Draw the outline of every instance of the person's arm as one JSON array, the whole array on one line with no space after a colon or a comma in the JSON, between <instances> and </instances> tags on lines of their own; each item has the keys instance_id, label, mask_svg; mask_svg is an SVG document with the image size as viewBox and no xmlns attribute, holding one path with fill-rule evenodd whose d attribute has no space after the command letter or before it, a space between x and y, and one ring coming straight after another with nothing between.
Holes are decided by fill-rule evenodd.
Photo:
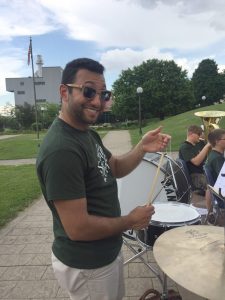
<instances>
[{"instance_id":1,"label":"person's arm","mask_svg":"<svg viewBox=\"0 0 225 300\"><path fill-rule=\"evenodd\" d=\"M152 205L148 206L140 206L131 211L127 216L118 217L112 218L90 215L87 210L87 203L85 198L80 199L72 200L60 200L54 201L54 204L58 213L63 226L66 233L71 240L82 241L88 241L101 239L109 237L118 234L129 229L136 229L134 230L142 229L148 226L151 217L154 212L154 208Z\"/></svg>"},{"instance_id":2,"label":"person's arm","mask_svg":"<svg viewBox=\"0 0 225 300\"><path fill-rule=\"evenodd\" d=\"M171 138L169 135L161 133L161 127L157 128L157 129L150 131L146 133L138 144L129 152L125 154L120 156L114 156L113 154L109 160L109 164L113 174L117 178L125 176L135 169L142 159L146 152L155 152L160 151L166 147L169 142Z\"/></svg>"},{"instance_id":3,"label":"person's arm","mask_svg":"<svg viewBox=\"0 0 225 300\"><path fill-rule=\"evenodd\" d=\"M190 160L195 166L199 166L206 158L208 153L211 148L211 147L210 143L207 143L203 148L198 154L199 155L197 155Z\"/></svg>"}]
</instances>

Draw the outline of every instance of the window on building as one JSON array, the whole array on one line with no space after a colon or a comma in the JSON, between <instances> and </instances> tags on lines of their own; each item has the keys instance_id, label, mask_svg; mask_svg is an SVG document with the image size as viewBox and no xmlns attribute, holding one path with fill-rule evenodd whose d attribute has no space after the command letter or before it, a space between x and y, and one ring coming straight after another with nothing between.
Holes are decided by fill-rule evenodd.
<instances>
[{"instance_id":1,"label":"window on building","mask_svg":"<svg viewBox=\"0 0 225 300\"><path fill-rule=\"evenodd\" d=\"M45 82L35 82L35 85L45 85Z\"/></svg>"},{"instance_id":2,"label":"window on building","mask_svg":"<svg viewBox=\"0 0 225 300\"><path fill-rule=\"evenodd\" d=\"M25 94L25 91L17 91L17 94L20 95Z\"/></svg>"},{"instance_id":3,"label":"window on building","mask_svg":"<svg viewBox=\"0 0 225 300\"><path fill-rule=\"evenodd\" d=\"M47 101L46 99L36 99L36 102L41 103L43 103Z\"/></svg>"},{"instance_id":4,"label":"window on building","mask_svg":"<svg viewBox=\"0 0 225 300\"><path fill-rule=\"evenodd\" d=\"M24 84L24 82L21 81L20 84L22 87Z\"/></svg>"}]
</instances>

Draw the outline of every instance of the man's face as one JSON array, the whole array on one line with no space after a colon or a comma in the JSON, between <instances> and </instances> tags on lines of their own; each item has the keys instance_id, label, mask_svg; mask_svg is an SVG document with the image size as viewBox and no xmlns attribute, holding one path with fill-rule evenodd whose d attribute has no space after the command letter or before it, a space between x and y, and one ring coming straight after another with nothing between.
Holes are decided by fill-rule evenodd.
<instances>
[{"instance_id":1,"label":"man's face","mask_svg":"<svg viewBox=\"0 0 225 300\"><path fill-rule=\"evenodd\" d=\"M106 89L104 76L84 69L82 69L77 72L75 81L73 83L77 86L86 87L90 87L97 91L96 95L91 99L85 97L83 93L83 89L79 88L72 88L72 93L70 94L67 87L65 87L67 90L67 98L65 102L66 108L66 113L72 123L73 126L81 129L85 129L91 124L95 123L99 116L103 111L105 107L105 102L100 99L100 92Z\"/></svg>"},{"instance_id":2,"label":"man's face","mask_svg":"<svg viewBox=\"0 0 225 300\"><path fill-rule=\"evenodd\" d=\"M221 148L221 149L225 150L225 134L221 136L221 138L217 141L217 145L218 143L219 145Z\"/></svg>"},{"instance_id":3,"label":"man's face","mask_svg":"<svg viewBox=\"0 0 225 300\"><path fill-rule=\"evenodd\" d=\"M201 134L197 133L192 132L191 135L192 142L196 144L197 143L200 141L200 135Z\"/></svg>"}]
</instances>

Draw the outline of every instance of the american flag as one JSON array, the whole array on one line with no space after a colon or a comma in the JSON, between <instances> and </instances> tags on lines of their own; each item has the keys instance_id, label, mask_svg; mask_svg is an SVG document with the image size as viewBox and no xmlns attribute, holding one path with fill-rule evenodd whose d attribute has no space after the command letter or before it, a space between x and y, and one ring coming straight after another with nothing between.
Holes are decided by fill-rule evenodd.
<instances>
[{"instance_id":1,"label":"american flag","mask_svg":"<svg viewBox=\"0 0 225 300\"><path fill-rule=\"evenodd\" d=\"M30 64L31 54L32 50L31 39L30 42L28 50L28 66Z\"/></svg>"}]
</instances>

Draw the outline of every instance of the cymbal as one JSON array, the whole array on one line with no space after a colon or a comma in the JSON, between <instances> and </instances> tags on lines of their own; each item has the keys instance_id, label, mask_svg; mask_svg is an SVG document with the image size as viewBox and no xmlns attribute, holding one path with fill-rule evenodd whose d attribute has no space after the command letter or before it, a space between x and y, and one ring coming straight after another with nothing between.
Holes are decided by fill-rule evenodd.
<instances>
[{"instance_id":1,"label":"cymbal","mask_svg":"<svg viewBox=\"0 0 225 300\"><path fill-rule=\"evenodd\" d=\"M193 113L197 116L202 117L223 117L225 116L225 112L223 111L201 111Z\"/></svg>"},{"instance_id":2,"label":"cymbal","mask_svg":"<svg viewBox=\"0 0 225 300\"><path fill-rule=\"evenodd\" d=\"M188 290L200 296L213 300L222 300L225 296L225 258L224 235L224 228L220 227L203 225L189 225L175 228L164 232L156 241L153 248L153 253L156 261L163 272L178 284Z\"/></svg>"}]
</instances>

